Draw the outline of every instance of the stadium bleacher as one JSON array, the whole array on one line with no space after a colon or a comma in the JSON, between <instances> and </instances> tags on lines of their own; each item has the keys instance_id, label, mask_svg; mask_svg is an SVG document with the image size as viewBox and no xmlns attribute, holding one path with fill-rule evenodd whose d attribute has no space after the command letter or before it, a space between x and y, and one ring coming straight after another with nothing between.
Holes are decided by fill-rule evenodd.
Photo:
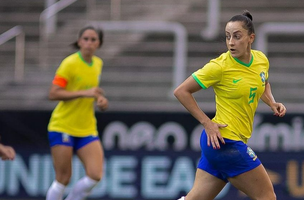
<instances>
[{"instance_id":1,"label":"stadium bleacher","mask_svg":"<svg viewBox=\"0 0 304 200\"><path fill-rule=\"evenodd\" d=\"M25 76L24 83L13 83L14 59L15 55L14 40L0 46L0 93L0 109L29 109L48 110L54 108L56 102L50 102L47 97L50 84L56 69L62 59L75 51L68 46L76 39L78 30L92 20L98 20L102 21L111 20L111 0L96 1L96 7L86 14L86 2L81 0L76 2L58 14L58 26L56 34L50 37L48 45L49 49L46 69L39 66L39 17L44 8L44 1L38 0L27 0L26 2L14 0L1 0L0 5L0 34L16 25L22 25L26 35ZM96 54L105 60L101 85L105 90L110 102L110 111L184 111L181 105L172 97L173 41L173 34L113 33L105 33L105 42L102 48ZM293 0L289 1L259 0L250 2L241 0L221 1L220 31L215 40L209 41L202 38L200 34L207 24L207 0L152 0L148 1L130 0L123 0L121 4L120 21L161 21L180 22L188 31L188 49L187 76L210 60L226 50L224 38L224 25L233 15L242 13L243 9L248 9L253 15L256 30L263 22L304 22L303 10L304 2ZM273 92L277 100L285 103L289 111L302 112L304 107L304 84L302 64L304 49L304 40L301 35L285 36L278 34L269 37L269 48L268 55L270 62L270 80ZM195 94L201 106L209 111L213 111L214 101L212 89ZM262 103L260 111L264 111Z\"/></svg>"}]
</instances>

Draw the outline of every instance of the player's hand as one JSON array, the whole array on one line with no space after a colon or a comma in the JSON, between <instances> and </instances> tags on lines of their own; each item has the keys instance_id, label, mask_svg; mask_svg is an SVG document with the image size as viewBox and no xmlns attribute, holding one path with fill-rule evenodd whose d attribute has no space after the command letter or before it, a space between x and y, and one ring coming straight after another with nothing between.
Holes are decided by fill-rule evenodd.
<instances>
[{"instance_id":1,"label":"player's hand","mask_svg":"<svg viewBox=\"0 0 304 200\"><path fill-rule=\"evenodd\" d=\"M271 105L272 112L273 111L275 116L283 117L286 113L286 111L287 111L285 106L281 103L276 103L278 102L274 103Z\"/></svg>"},{"instance_id":2,"label":"player's hand","mask_svg":"<svg viewBox=\"0 0 304 200\"><path fill-rule=\"evenodd\" d=\"M14 149L12 147L8 146L7 146L0 144L0 156L2 160L13 160L15 158L15 154L16 154Z\"/></svg>"},{"instance_id":3,"label":"player's hand","mask_svg":"<svg viewBox=\"0 0 304 200\"><path fill-rule=\"evenodd\" d=\"M96 102L98 103L96 103L98 107L101 111L105 111L108 107L108 101L106 97L105 99L105 97L101 95L97 97Z\"/></svg>"},{"instance_id":4,"label":"player's hand","mask_svg":"<svg viewBox=\"0 0 304 200\"><path fill-rule=\"evenodd\" d=\"M225 144L224 138L222 137L220 132L219 129L222 128L227 127L227 124L218 124L212 121L211 121L206 125L204 126L205 128L206 133L207 137L207 144L209 147L211 144L214 149L220 149L220 145L219 142L220 140L222 144Z\"/></svg>"},{"instance_id":5,"label":"player's hand","mask_svg":"<svg viewBox=\"0 0 304 200\"><path fill-rule=\"evenodd\" d=\"M104 92L101 88L97 87L92 87L94 88L91 88L87 90L84 91L84 96L87 97L93 97L98 98L98 96L100 96L104 94Z\"/></svg>"}]
</instances>

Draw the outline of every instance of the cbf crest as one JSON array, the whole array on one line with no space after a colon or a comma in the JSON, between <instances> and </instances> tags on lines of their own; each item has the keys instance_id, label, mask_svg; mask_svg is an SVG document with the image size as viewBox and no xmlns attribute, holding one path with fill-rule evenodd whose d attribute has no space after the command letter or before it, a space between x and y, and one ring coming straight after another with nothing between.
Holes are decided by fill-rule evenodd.
<instances>
[{"instance_id":1,"label":"cbf crest","mask_svg":"<svg viewBox=\"0 0 304 200\"><path fill-rule=\"evenodd\" d=\"M261 80L264 84L266 80L266 77L265 72L261 72L260 74Z\"/></svg>"},{"instance_id":2,"label":"cbf crest","mask_svg":"<svg viewBox=\"0 0 304 200\"><path fill-rule=\"evenodd\" d=\"M70 136L68 134L64 133L62 135L62 142L70 142Z\"/></svg>"},{"instance_id":3,"label":"cbf crest","mask_svg":"<svg viewBox=\"0 0 304 200\"><path fill-rule=\"evenodd\" d=\"M257 158L257 157L254 151L249 147L247 147L247 153L253 160L254 162Z\"/></svg>"}]
</instances>

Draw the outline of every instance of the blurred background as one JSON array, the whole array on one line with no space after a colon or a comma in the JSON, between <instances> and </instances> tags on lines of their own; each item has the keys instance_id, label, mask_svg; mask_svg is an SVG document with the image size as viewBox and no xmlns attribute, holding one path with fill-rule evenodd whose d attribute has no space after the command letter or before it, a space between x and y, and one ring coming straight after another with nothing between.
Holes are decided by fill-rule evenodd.
<instances>
[{"instance_id":1,"label":"blurred background","mask_svg":"<svg viewBox=\"0 0 304 200\"><path fill-rule=\"evenodd\" d=\"M255 129L249 145L256 151L271 176L279 199L304 199L303 161L304 137L303 127L304 111L304 57L304 0L259 0L253 1L233 0L61 0L0 0L0 131L2 142L17 149L18 156L14 162L0 162L0 199L43 199L54 177L48 144L46 127L51 113L57 102L48 101L48 92L56 70L65 57L75 52L70 45L77 39L78 30L87 25L94 25L104 30L104 44L97 54L104 62L101 84L110 103L109 111L103 113L96 111L98 127L105 150L106 163L105 177L92 194L91 199L132 199L136 200L151 199L177 199L188 192L191 188L194 178L196 163L200 156L198 140L202 127L191 117L174 97L172 92L176 86L211 59L226 51L224 28L230 18L246 9L253 15L256 37L254 48L262 51L268 56L270 63L270 81L275 98L286 105L288 112L287 116L281 119L275 118L264 103L260 103L255 121ZM215 108L213 90L209 89L194 94L201 107L211 118L214 114ZM228 184L217 199L248 199ZM84 174L79 161L75 158L73 178L70 186Z\"/></svg>"}]
</instances>

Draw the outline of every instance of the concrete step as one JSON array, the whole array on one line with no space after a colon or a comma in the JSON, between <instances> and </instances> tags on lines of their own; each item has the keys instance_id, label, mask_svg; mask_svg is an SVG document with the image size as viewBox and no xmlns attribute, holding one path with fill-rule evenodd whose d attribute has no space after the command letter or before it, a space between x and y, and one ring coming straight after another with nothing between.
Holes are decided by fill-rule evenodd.
<instances>
[{"instance_id":1,"label":"concrete step","mask_svg":"<svg viewBox=\"0 0 304 200\"><path fill-rule=\"evenodd\" d=\"M143 34L111 33L105 35L105 42L103 46L97 53L104 61L104 66L101 85L105 90L110 102L110 110L121 110L140 111L144 110L181 111L185 110L173 96L172 92L173 48L173 36L169 34ZM0 63L1 67L0 72L0 91L4 96L0 98L0 108L28 109L53 109L57 102L50 102L47 97L49 88L55 72L63 58L76 51L69 47L69 44L75 41L79 30L86 24L88 19L101 20L110 20L110 0L103 1L97 1L96 10L87 15L85 13L85 1L81 1L58 15L60 25L57 34L50 39L49 68L42 70L39 66L37 61L39 57L38 38L38 22L39 12L34 11L34 16L30 17L28 23L20 21L25 24L25 30L29 34L27 42L25 81L18 84L13 82L14 67L14 41L0 47ZM215 41L205 41L200 35L201 30L206 26L206 14L207 0L153 0L149 1L125 0L121 2L121 20L175 21L182 23L187 28L189 36L186 76L190 76L194 72L215 57L226 51L225 40L222 33ZM304 47L302 43L304 39L299 35L291 38L278 36L274 36L269 39L270 80L276 99L297 104L302 104L304 97L302 89L304 85L302 80L303 74L302 68ZM263 21L303 21L301 2L293 0L289 1L269 1L259 0L252 2L240 0L233 0L233 3L226 1L221 1L222 6L221 13L221 28L234 15L242 12L243 8L249 6L254 18L256 29ZM194 94L199 104L204 109L214 110L214 93L211 88ZM14 20L12 15L9 15L7 22L2 21L0 31L5 29ZM20 18L23 14L17 14L16 19ZM38 0L32 0L39 4ZM10 0L14 2L18 0Z\"/></svg>"}]
</instances>

